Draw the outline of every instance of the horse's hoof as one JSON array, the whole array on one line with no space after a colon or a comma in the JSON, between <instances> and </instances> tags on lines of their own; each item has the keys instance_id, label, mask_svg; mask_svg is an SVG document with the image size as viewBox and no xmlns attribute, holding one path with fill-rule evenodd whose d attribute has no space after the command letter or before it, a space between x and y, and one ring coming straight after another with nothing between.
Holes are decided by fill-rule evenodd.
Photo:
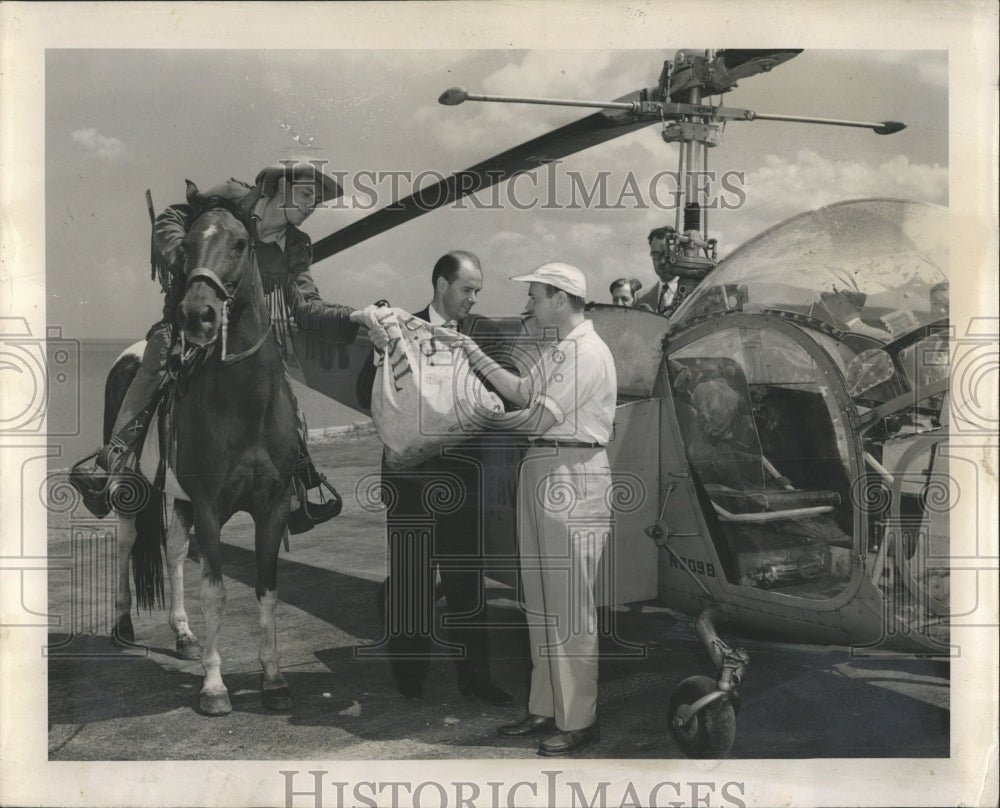
<instances>
[{"instance_id":1,"label":"horse's hoof","mask_svg":"<svg viewBox=\"0 0 1000 808\"><path fill-rule=\"evenodd\" d=\"M130 615L126 614L118 619L112 632L112 636L115 641L131 644L135 644L135 635L133 626Z\"/></svg>"},{"instance_id":2,"label":"horse's hoof","mask_svg":"<svg viewBox=\"0 0 1000 808\"><path fill-rule=\"evenodd\" d=\"M289 688L287 686L279 688L262 690L261 695L262 703L268 710L277 711L287 711L292 709L293 701Z\"/></svg>"},{"instance_id":3,"label":"horse's hoof","mask_svg":"<svg viewBox=\"0 0 1000 808\"><path fill-rule=\"evenodd\" d=\"M201 693L199 697L199 712L207 716L222 716L227 715L233 710L227 692L224 691L220 693Z\"/></svg>"},{"instance_id":4,"label":"horse's hoof","mask_svg":"<svg viewBox=\"0 0 1000 808\"><path fill-rule=\"evenodd\" d=\"M202 653L202 648L196 637L191 636L189 637L178 637L176 641L176 651L180 658L186 660L197 660L201 659Z\"/></svg>"}]
</instances>

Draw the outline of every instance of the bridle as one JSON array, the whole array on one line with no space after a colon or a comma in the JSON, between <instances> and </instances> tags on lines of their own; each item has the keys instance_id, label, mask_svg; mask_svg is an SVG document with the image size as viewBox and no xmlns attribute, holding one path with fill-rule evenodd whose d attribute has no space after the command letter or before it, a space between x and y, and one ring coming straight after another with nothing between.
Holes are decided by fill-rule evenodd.
<instances>
[{"instance_id":1,"label":"bridle","mask_svg":"<svg viewBox=\"0 0 1000 808\"><path fill-rule=\"evenodd\" d=\"M230 355L228 351L228 330L230 322L230 309L248 278L257 271L255 254L251 253L251 266L241 274L236 284L226 283L209 267L202 266L196 267L189 272L185 283L184 292L185 296L195 282L205 282L215 290L223 300L220 327L211 340L191 348L187 346L183 329L180 329L181 357L181 365L187 365L221 338L221 351L220 360L223 365L230 365L252 356L261 348L272 330L272 320L267 317L267 327L253 345L245 351ZM200 212L199 217L212 210L225 210L236 215L227 205L217 205ZM235 217L245 225L240 216Z\"/></svg>"}]
</instances>

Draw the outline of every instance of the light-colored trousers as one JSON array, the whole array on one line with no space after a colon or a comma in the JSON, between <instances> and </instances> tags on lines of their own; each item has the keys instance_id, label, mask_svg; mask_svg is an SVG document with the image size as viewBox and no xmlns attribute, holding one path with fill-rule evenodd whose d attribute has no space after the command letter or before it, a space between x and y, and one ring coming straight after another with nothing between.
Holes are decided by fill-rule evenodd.
<instances>
[{"instance_id":1,"label":"light-colored trousers","mask_svg":"<svg viewBox=\"0 0 1000 808\"><path fill-rule=\"evenodd\" d=\"M596 722L598 679L598 635L594 585L601 556L608 539L611 523L610 494L611 474L604 448L534 447L527 452L520 471L518 493L518 533L522 582L533 664L528 709L531 715L554 716L557 728L563 731L583 729Z\"/></svg>"}]
</instances>

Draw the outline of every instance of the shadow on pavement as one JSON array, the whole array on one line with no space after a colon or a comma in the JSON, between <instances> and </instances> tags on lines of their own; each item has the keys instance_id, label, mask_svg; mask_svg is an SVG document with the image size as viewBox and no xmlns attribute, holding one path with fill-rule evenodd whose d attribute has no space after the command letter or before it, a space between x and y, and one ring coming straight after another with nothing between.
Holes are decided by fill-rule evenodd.
<instances>
[{"instance_id":1,"label":"shadow on pavement","mask_svg":"<svg viewBox=\"0 0 1000 808\"><path fill-rule=\"evenodd\" d=\"M150 647L150 655L115 647L107 637L76 637L61 650L80 654L49 659L49 721L62 735L52 741L57 754L67 759L195 759L208 756L242 759L301 758L305 752L335 758L406 759L517 757L535 759L535 741L498 737L496 727L521 717L527 702L530 655L524 618L509 589L488 589L493 681L515 696L512 705L497 707L459 695L453 662L442 658L432 661L423 699L405 699L397 693L386 659L358 658L358 647L375 642L383 632L376 606L380 583L282 557L279 566L280 600L330 626L330 636L313 620L279 620L280 642L301 661L284 669L296 703L290 713L269 714L261 705L254 647L244 649L241 663L224 673L235 712L225 719L209 720L195 713L201 680L200 664L177 661L172 650ZM802 648L727 638L735 645L746 645L751 657L731 758L896 757L946 757L950 748L947 666L924 659L852 659L848 649ZM667 708L673 688L689 675L713 675L712 666L690 624L651 604L636 604L614 611L614 630L602 638L599 703L601 741L580 755L593 758L681 758L668 730ZM224 543L225 575L253 589L256 574L253 551ZM253 646L255 617L244 613L241 643ZM162 625L142 635L163 646L169 630ZM104 747L73 734L86 724ZM235 746L226 727L251 731ZM240 594L243 608L253 602L252 592ZM49 642L56 647L66 636L52 634ZM227 633L227 646L236 648L235 633Z\"/></svg>"}]
</instances>

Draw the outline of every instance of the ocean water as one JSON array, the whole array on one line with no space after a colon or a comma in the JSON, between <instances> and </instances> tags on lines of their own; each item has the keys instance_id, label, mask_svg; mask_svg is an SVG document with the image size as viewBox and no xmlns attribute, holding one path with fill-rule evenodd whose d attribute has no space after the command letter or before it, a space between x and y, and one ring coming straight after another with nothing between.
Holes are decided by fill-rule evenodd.
<instances>
[{"instance_id":1,"label":"ocean water","mask_svg":"<svg viewBox=\"0 0 1000 808\"><path fill-rule=\"evenodd\" d=\"M100 445L102 440L105 379L114 362L127 347L134 343L135 339L100 339L78 340L64 338L54 339L50 337L46 345L46 364L48 379L45 402L49 450L49 469L65 468ZM367 420L365 416L293 381L293 389L310 429L350 424Z\"/></svg>"}]
</instances>

